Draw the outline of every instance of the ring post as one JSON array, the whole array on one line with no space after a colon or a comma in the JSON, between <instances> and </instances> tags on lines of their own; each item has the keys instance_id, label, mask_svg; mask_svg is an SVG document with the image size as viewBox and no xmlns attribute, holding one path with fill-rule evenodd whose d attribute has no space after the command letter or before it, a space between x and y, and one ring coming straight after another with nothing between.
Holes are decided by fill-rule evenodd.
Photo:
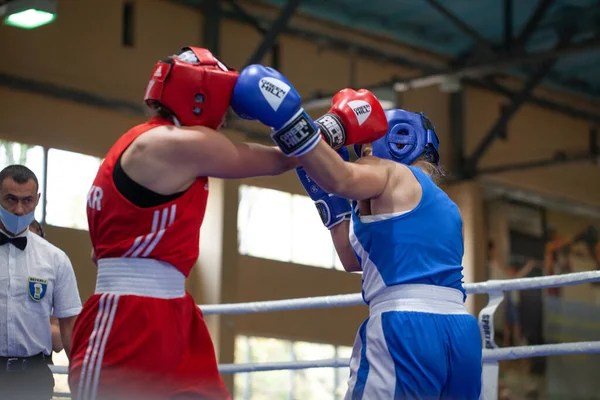
<instances>
[{"instance_id":1,"label":"ring post","mask_svg":"<svg viewBox=\"0 0 600 400\"><path fill-rule=\"evenodd\" d=\"M504 299L504 292L496 290L489 292L487 306L482 309L478 318L482 341L482 345L483 349L493 350L498 347L494 340L494 314L497 308ZM480 397L481 400L497 400L498 392L499 366L499 362L495 360L491 361L483 361L482 370L482 389Z\"/></svg>"}]
</instances>

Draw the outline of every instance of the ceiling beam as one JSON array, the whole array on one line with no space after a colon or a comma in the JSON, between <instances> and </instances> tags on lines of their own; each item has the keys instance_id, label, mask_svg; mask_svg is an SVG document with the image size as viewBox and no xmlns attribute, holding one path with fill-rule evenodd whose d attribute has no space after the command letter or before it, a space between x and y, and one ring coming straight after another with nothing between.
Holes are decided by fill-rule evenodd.
<instances>
[{"instance_id":1,"label":"ceiling beam","mask_svg":"<svg viewBox=\"0 0 600 400\"><path fill-rule=\"evenodd\" d=\"M548 73L554 65L554 61L548 61L539 67L535 74L529 78L523 88L512 100L509 106L505 108L496 122L483 139L479 143L467 162L467 171L470 176L475 176L477 173L477 167L480 160L489 149L491 145L502 133L508 123L516 113L520 110L522 106L527 100L535 88Z\"/></svg>"},{"instance_id":2,"label":"ceiling beam","mask_svg":"<svg viewBox=\"0 0 600 400\"><path fill-rule=\"evenodd\" d=\"M476 30L467 24L449 10L443 6L436 0L425 0L429 5L435 9L449 20L459 29L476 41L477 47L483 50L492 54L496 54L492 44L486 39Z\"/></svg>"},{"instance_id":3,"label":"ceiling beam","mask_svg":"<svg viewBox=\"0 0 600 400\"><path fill-rule=\"evenodd\" d=\"M495 72L504 71L511 68L528 64L537 63L551 59L564 57L596 50L600 48L600 37L596 36L574 44L566 44L552 49L544 50L532 53L520 54L501 55L478 64L468 66L456 67L430 74L426 74L420 77L400 81L397 87L398 90L407 90L413 88L421 88L441 84L449 76L460 78L470 77L475 78L481 77Z\"/></svg>"},{"instance_id":4,"label":"ceiling beam","mask_svg":"<svg viewBox=\"0 0 600 400\"><path fill-rule=\"evenodd\" d=\"M513 49L518 50L524 48L527 42L531 37L536 30L546 14L546 13L556 0L539 0L538 4L536 8L530 17L521 31L519 35L515 40L513 44Z\"/></svg>"},{"instance_id":5,"label":"ceiling beam","mask_svg":"<svg viewBox=\"0 0 600 400\"><path fill-rule=\"evenodd\" d=\"M19 90L36 94L74 102L85 105L140 116L146 116L145 107L141 104L128 102L123 100L107 98L88 92L80 90L38 81L27 78L20 77L3 73L0 73L0 87L5 87L10 89Z\"/></svg>"},{"instance_id":6,"label":"ceiling beam","mask_svg":"<svg viewBox=\"0 0 600 400\"><path fill-rule=\"evenodd\" d=\"M257 47L254 52L248 60L246 65L250 65L259 63L267 53L271 50L277 39L280 33L284 31L287 25L300 3L300 0L288 0L284 7L281 10L278 16L272 24L270 28L263 37L262 42Z\"/></svg>"}]
</instances>

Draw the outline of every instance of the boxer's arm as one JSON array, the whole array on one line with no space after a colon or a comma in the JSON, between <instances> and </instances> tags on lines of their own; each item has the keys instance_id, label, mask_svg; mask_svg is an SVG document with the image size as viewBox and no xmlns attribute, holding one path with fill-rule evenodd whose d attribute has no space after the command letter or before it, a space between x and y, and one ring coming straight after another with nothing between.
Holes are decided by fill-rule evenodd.
<instances>
[{"instance_id":1,"label":"boxer's arm","mask_svg":"<svg viewBox=\"0 0 600 400\"><path fill-rule=\"evenodd\" d=\"M76 315L71 317L63 318L58 318L59 322L60 332L64 350L68 358L70 358L72 341L72 333L74 325L76 319Z\"/></svg>"},{"instance_id":2,"label":"boxer's arm","mask_svg":"<svg viewBox=\"0 0 600 400\"><path fill-rule=\"evenodd\" d=\"M166 157L170 158L171 163L185 170L191 169L194 176L208 176L218 178L238 179L258 176L277 175L299 166L297 159L285 156L276 146L266 146L254 143L234 143L223 134L204 127L181 127L176 134L171 134L170 138L165 135L168 141L167 148L163 151Z\"/></svg>"},{"instance_id":3,"label":"boxer's arm","mask_svg":"<svg viewBox=\"0 0 600 400\"><path fill-rule=\"evenodd\" d=\"M50 319L51 332L52 342L52 347L54 352L58 352L62 351L64 347L62 341L60 328L59 321L57 318L51 316Z\"/></svg>"},{"instance_id":4,"label":"boxer's arm","mask_svg":"<svg viewBox=\"0 0 600 400\"><path fill-rule=\"evenodd\" d=\"M354 163L345 162L337 155L335 151L324 142L320 142L313 150L297 158L310 177L325 191L351 200L363 200L378 197L386 187L390 173L390 165L375 157L363 157Z\"/></svg>"},{"instance_id":5,"label":"boxer's arm","mask_svg":"<svg viewBox=\"0 0 600 400\"><path fill-rule=\"evenodd\" d=\"M215 153L211 154L209 163L202 163L200 169L204 171L211 171L211 173L198 174L201 175L206 175L217 178L224 178L235 179L259 176L278 175L288 171L298 166L300 162L295 158L291 158L284 155L278 147L274 146L269 146L253 143L234 143L230 142L233 146L226 145L227 149L223 148L223 153L219 154Z\"/></svg>"},{"instance_id":6,"label":"boxer's arm","mask_svg":"<svg viewBox=\"0 0 600 400\"><path fill-rule=\"evenodd\" d=\"M349 240L349 221L344 221L330 229L330 232L333 243L337 253L344 268L347 272L357 272L361 271L361 266L353 250Z\"/></svg>"}]
</instances>

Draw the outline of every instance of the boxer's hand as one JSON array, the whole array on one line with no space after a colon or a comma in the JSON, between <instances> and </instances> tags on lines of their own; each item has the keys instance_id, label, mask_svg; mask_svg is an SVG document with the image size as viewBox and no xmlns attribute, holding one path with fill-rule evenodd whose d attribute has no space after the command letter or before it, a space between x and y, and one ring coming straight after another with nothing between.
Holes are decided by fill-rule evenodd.
<instances>
[{"instance_id":1,"label":"boxer's hand","mask_svg":"<svg viewBox=\"0 0 600 400\"><path fill-rule=\"evenodd\" d=\"M271 135L272 139L287 156L300 156L313 149L320 139L318 128L302 108L302 99L287 79L275 69L258 65L250 65L241 71L234 88L231 103L232 108L236 114L245 119L255 119L268 126L272 127L274 131Z\"/></svg>"},{"instance_id":2,"label":"boxer's hand","mask_svg":"<svg viewBox=\"0 0 600 400\"><path fill-rule=\"evenodd\" d=\"M319 127L323 137L328 144L335 149L345 145L371 143L385 135L388 130L388 123L383 108L375 96L370 91L363 89L356 91L352 89L343 89L332 98L332 106L328 113L314 121Z\"/></svg>"},{"instance_id":3,"label":"boxer's hand","mask_svg":"<svg viewBox=\"0 0 600 400\"><path fill-rule=\"evenodd\" d=\"M310 197L314 202L323 223L329 230L343 221L351 219L351 207L348 200L328 193L318 186L308 175L303 167L297 167L296 172L302 184ZM348 162L349 156L348 151L344 146L337 151L344 160Z\"/></svg>"}]
</instances>

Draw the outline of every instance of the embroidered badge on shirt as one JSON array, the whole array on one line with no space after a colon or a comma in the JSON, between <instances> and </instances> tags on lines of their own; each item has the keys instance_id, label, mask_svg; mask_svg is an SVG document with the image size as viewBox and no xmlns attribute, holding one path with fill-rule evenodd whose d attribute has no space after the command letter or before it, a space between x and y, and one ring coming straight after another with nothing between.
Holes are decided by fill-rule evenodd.
<instances>
[{"instance_id":1,"label":"embroidered badge on shirt","mask_svg":"<svg viewBox=\"0 0 600 400\"><path fill-rule=\"evenodd\" d=\"M47 279L28 276L28 280L29 284L28 285L29 290L29 294L32 299L37 302L41 301L45 296L47 289L48 281Z\"/></svg>"}]
</instances>

